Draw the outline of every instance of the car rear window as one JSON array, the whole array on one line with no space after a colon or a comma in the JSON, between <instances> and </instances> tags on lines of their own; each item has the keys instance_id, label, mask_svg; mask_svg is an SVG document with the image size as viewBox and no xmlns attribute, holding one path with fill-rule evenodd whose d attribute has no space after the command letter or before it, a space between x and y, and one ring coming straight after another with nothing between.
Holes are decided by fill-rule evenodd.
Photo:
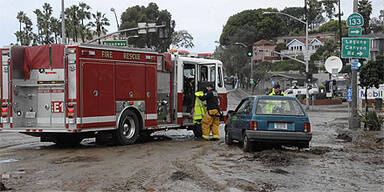
<instances>
[{"instance_id":1,"label":"car rear window","mask_svg":"<svg viewBox=\"0 0 384 192\"><path fill-rule=\"evenodd\" d=\"M267 98L263 99L259 99L258 102L256 110L256 114L259 115L286 115L299 116L303 116L304 112L299 103L295 100L276 99L272 99Z\"/></svg>"}]
</instances>

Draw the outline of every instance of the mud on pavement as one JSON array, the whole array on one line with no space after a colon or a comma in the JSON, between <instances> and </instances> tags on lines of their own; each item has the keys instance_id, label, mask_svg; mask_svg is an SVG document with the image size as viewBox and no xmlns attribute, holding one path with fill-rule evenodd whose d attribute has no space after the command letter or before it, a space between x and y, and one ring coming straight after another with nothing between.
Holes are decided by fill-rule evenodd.
<instances>
[{"instance_id":1,"label":"mud on pavement","mask_svg":"<svg viewBox=\"0 0 384 192\"><path fill-rule=\"evenodd\" d=\"M261 191L265 192L276 191L383 191L384 182L383 143L368 134L353 138L360 138L349 142L343 139L338 139L339 130L347 130L346 113L329 113L309 112L313 133L313 139L310 144L310 149L300 150L296 148L266 149L258 152L244 153L237 145L227 146L222 139L216 142L197 141L193 139L192 132L184 130L174 130L166 132L159 132L149 139L133 145L122 146L97 145L91 140L84 141L81 146L73 148L60 148L50 143L39 143L34 140L19 145L13 141L11 147L0 142L0 174L13 176L0 180L11 191L172 191L226 191L230 192L243 191ZM11 135L14 139L24 141L24 136ZM231 103L238 103L241 99L234 99ZM224 137L222 125L219 134Z\"/></svg>"}]
</instances>

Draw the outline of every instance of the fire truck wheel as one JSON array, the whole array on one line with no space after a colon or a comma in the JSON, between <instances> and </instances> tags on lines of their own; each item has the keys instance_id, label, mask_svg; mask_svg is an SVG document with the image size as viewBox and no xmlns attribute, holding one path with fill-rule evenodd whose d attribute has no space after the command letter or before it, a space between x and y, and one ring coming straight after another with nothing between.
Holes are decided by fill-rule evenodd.
<instances>
[{"instance_id":1,"label":"fire truck wheel","mask_svg":"<svg viewBox=\"0 0 384 192\"><path fill-rule=\"evenodd\" d=\"M121 116L118 129L114 132L114 138L117 143L121 145L127 145L135 143L139 136L139 124L138 117L132 111L128 110L125 110Z\"/></svg>"}]
</instances>

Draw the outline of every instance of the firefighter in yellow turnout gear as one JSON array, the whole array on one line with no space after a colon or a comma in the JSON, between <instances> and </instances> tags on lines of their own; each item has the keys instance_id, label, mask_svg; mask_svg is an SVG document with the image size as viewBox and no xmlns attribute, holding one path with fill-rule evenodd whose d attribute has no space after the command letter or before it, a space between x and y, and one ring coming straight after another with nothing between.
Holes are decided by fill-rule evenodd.
<instances>
[{"instance_id":1,"label":"firefighter in yellow turnout gear","mask_svg":"<svg viewBox=\"0 0 384 192\"><path fill-rule=\"evenodd\" d=\"M204 115L202 122L202 135L203 139L208 140L210 139L210 127L212 131L212 140L219 140L220 136L219 137L219 132L218 130L220 122L220 117L218 101L218 95L216 91L214 89L212 84L207 85L207 92L204 96L200 97L201 99L202 100L207 102L207 108L208 112Z\"/></svg>"},{"instance_id":2,"label":"firefighter in yellow turnout gear","mask_svg":"<svg viewBox=\"0 0 384 192\"><path fill-rule=\"evenodd\" d=\"M274 87L273 91L271 91L273 92L268 95L272 96L286 96L286 94L280 89L280 85L278 84L277 83Z\"/></svg>"},{"instance_id":3,"label":"firefighter in yellow turnout gear","mask_svg":"<svg viewBox=\"0 0 384 192\"><path fill-rule=\"evenodd\" d=\"M193 114L193 122L195 125L193 129L194 134L196 138L201 138L202 136L202 130L201 125L203 117L206 114L207 110L202 101L199 97L205 96L203 95L205 94L201 91L195 93L195 102L192 114Z\"/></svg>"},{"instance_id":4,"label":"firefighter in yellow turnout gear","mask_svg":"<svg viewBox=\"0 0 384 192\"><path fill-rule=\"evenodd\" d=\"M280 110L285 109L287 110L289 107L288 103L287 102L285 106L280 105L279 106L280 102L268 101L268 104L266 106L266 111L264 111L268 114L272 114L275 108ZM274 87L273 91L268 95L273 96L286 96L286 94L280 89L280 85L278 84L277 83Z\"/></svg>"}]
</instances>

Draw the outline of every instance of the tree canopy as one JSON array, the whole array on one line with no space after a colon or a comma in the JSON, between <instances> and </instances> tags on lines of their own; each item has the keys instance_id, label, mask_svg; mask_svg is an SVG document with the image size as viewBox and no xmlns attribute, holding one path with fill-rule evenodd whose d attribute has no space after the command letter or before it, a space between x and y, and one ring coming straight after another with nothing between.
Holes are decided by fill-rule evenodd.
<instances>
[{"instance_id":1,"label":"tree canopy","mask_svg":"<svg viewBox=\"0 0 384 192\"><path fill-rule=\"evenodd\" d=\"M327 33L325 32L334 33L338 38L339 34L339 21L337 20L332 20L323 24L316 30L311 31L311 33ZM344 20L342 20L341 23L343 32L342 36L347 36L348 34L348 29L346 25L346 21Z\"/></svg>"},{"instance_id":2,"label":"tree canopy","mask_svg":"<svg viewBox=\"0 0 384 192\"><path fill-rule=\"evenodd\" d=\"M32 45L58 43L58 37L61 37L62 31L61 32L62 18L55 18L53 15L53 9L49 3L44 3L41 9L36 9L32 12L36 15L36 33L33 32L33 23L29 17L22 11L18 12L17 17L19 24L19 30L15 33L18 43L27 46ZM109 25L108 20L103 13L97 12L94 14L90 13L91 7L85 3L79 3L79 5L72 5L65 9L65 13L66 37L75 42L79 42L80 38L82 43L93 38L91 31L92 30L96 31L96 36L108 32L104 27ZM95 24L91 20L91 15L100 16L99 20L95 18ZM97 24L98 20L103 21L98 23ZM97 30L102 29L104 30Z\"/></svg>"},{"instance_id":3,"label":"tree canopy","mask_svg":"<svg viewBox=\"0 0 384 192\"><path fill-rule=\"evenodd\" d=\"M370 16L372 12L372 2L368 0L359 0L358 3L358 12L362 15L364 20L363 31L364 34L369 34L370 32L370 27L369 29L370 23Z\"/></svg>"},{"instance_id":4,"label":"tree canopy","mask_svg":"<svg viewBox=\"0 0 384 192\"><path fill-rule=\"evenodd\" d=\"M175 21L171 19L173 18L170 12L166 10L160 10L156 3L149 3L147 7L138 5L131 7L127 8L125 12L122 13L121 18L121 24L120 29L125 29L137 27L139 23L155 23L159 25L165 24L166 26L165 30L163 31L164 35L160 35L159 33L148 33L144 35L141 35L137 38L131 40L130 43L138 47L155 47L159 51L165 52L169 48L172 43L172 35L174 31L175 25ZM164 38L158 38L162 36Z\"/></svg>"},{"instance_id":5,"label":"tree canopy","mask_svg":"<svg viewBox=\"0 0 384 192\"><path fill-rule=\"evenodd\" d=\"M267 9L245 10L230 17L224 27L222 33L220 37L220 44L225 46L239 42L250 45L259 40L264 39L271 39L278 36L285 35L286 29L285 31L286 25L280 15L274 14L267 15L263 15L264 12L275 12L279 10L274 9L271 8Z\"/></svg>"}]
</instances>

